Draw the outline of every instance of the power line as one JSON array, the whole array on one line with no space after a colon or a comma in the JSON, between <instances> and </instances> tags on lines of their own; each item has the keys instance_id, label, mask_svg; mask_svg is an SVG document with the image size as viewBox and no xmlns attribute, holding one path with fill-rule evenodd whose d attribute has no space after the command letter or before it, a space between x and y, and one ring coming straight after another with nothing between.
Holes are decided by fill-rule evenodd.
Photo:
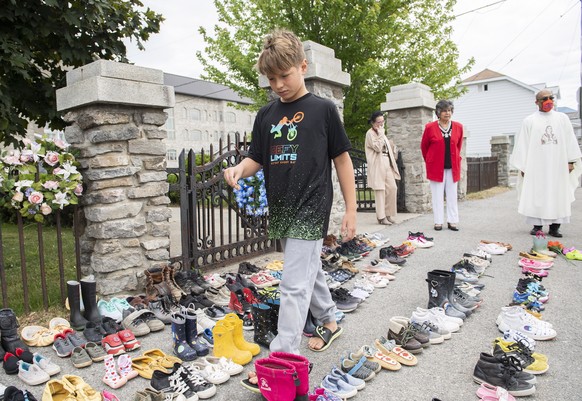
<instances>
[{"instance_id":1,"label":"power line","mask_svg":"<svg viewBox=\"0 0 582 401\"><path fill-rule=\"evenodd\" d=\"M530 46L533 42L537 41L539 37L546 34L546 32L542 31L534 38L516 54L512 57L509 60L506 64L501 67L500 71L513 61ZM561 19L568 13L577 5L579 4L580 0L575 0L573 4L552 23L553 26L557 21ZM537 19L538 15L534 20ZM550 3L548 6L552 5ZM546 11L544 9L542 12ZM499 55L495 57L497 58L499 56ZM506 47L502 52L507 48ZM493 60L489 65L494 61ZM528 26L532 24L530 23Z\"/></svg>"},{"instance_id":2,"label":"power line","mask_svg":"<svg viewBox=\"0 0 582 401\"><path fill-rule=\"evenodd\" d=\"M464 12L460 14L453 16L456 18L466 14L468 14L482 9L490 7L497 4L505 2L507 0L501 0L494 3L489 4L475 9Z\"/></svg>"}]
</instances>

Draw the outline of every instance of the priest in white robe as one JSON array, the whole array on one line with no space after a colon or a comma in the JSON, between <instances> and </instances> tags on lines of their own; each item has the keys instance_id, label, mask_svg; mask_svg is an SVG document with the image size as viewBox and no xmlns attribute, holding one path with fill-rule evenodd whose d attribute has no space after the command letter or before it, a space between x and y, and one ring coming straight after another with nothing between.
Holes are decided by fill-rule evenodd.
<instances>
[{"instance_id":1,"label":"priest in white robe","mask_svg":"<svg viewBox=\"0 0 582 401\"><path fill-rule=\"evenodd\" d=\"M555 237L563 237L559 230L561 224L570 222L571 204L575 199L574 195L582 170L581 160L582 154L570 121L567 115L554 110L554 96L550 90L544 89L536 94L537 111L525 118L516 140L510 163L522 174L518 174L519 213L526 217L526 223L534 226L529 234L535 235L538 231L542 231L545 224L549 226L548 235Z\"/></svg>"}]
</instances>

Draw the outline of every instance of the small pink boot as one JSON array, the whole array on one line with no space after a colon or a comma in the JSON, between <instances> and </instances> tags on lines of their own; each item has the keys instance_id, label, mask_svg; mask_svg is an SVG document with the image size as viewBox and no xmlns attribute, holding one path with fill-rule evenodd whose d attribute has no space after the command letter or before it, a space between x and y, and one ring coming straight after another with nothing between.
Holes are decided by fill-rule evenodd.
<instances>
[{"instance_id":1,"label":"small pink boot","mask_svg":"<svg viewBox=\"0 0 582 401\"><path fill-rule=\"evenodd\" d=\"M293 364L280 359L272 358L265 358L256 360L255 367L258 380L258 386L261 393L268 401L294 401L296 397L296 388L299 384L297 372Z\"/></svg>"},{"instance_id":2,"label":"small pink boot","mask_svg":"<svg viewBox=\"0 0 582 401\"><path fill-rule=\"evenodd\" d=\"M120 376L116 369L115 362L113 355L107 355L104 360L105 371L105 375L102 380L106 384L111 388L116 389L126 384L127 380L125 377Z\"/></svg>"}]
</instances>

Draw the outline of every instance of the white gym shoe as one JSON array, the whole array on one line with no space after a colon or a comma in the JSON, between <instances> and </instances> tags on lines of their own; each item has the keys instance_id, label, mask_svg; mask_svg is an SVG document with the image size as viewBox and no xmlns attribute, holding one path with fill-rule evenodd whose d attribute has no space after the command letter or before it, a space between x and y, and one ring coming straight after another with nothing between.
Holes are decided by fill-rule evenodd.
<instances>
[{"instance_id":1,"label":"white gym shoe","mask_svg":"<svg viewBox=\"0 0 582 401\"><path fill-rule=\"evenodd\" d=\"M507 341L513 341L522 343L526 346L533 352L535 351L536 341L522 332L517 330L511 329L507 329L503 334L503 338Z\"/></svg>"},{"instance_id":2,"label":"white gym shoe","mask_svg":"<svg viewBox=\"0 0 582 401\"><path fill-rule=\"evenodd\" d=\"M441 317L447 321L451 321L457 324L460 328L464 323L463 319L457 317L446 315L444 308L439 307L435 307L428 309L417 307L417 309L416 310L421 312L426 311Z\"/></svg>"},{"instance_id":3,"label":"white gym shoe","mask_svg":"<svg viewBox=\"0 0 582 401\"><path fill-rule=\"evenodd\" d=\"M491 254L488 253L482 249L475 249L468 253L468 254L472 255L477 256L491 262L492 259Z\"/></svg>"},{"instance_id":4,"label":"white gym shoe","mask_svg":"<svg viewBox=\"0 0 582 401\"><path fill-rule=\"evenodd\" d=\"M412 314L410 320L414 322L421 323L428 322L434 324L438 329L439 334L445 335L445 339L450 339L450 333L458 331L461 327L453 321L448 321L438 314L432 313L428 310L422 310L416 309ZM445 331L449 333L447 337Z\"/></svg>"},{"instance_id":5,"label":"white gym shoe","mask_svg":"<svg viewBox=\"0 0 582 401\"><path fill-rule=\"evenodd\" d=\"M496 244L492 243L484 244L486 243L479 243L478 248L490 254L497 255L505 254L507 252L507 248L505 247L500 246Z\"/></svg>"},{"instance_id":6,"label":"white gym shoe","mask_svg":"<svg viewBox=\"0 0 582 401\"><path fill-rule=\"evenodd\" d=\"M529 314L522 308L518 306L519 307L503 307L496 321L499 331L504 332L510 329L520 331L529 337L535 340L549 340L556 337L557 333L548 322L542 321Z\"/></svg>"}]
</instances>

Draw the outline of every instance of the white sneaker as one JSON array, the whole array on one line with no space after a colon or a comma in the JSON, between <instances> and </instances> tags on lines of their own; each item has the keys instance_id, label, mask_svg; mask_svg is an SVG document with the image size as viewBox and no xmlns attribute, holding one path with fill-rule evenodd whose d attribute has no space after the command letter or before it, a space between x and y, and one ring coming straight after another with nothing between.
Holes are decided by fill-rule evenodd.
<instances>
[{"instance_id":1,"label":"white sneaker","mask_svg":"<svg viewBox=\"0 0 582 401\"><path fill-rule=\"evenodd\" d=\"M497 255L505 254L507 252L507 248L499 246L499 245L491 243L487 244L483 243L479 243L478 248L490 254Z\"/></svg>"},{"instance_id":2,"label":"white sneaker","mask_svg":"<svg viewBox=\"0 0 582 401\"><path fill-rule=\"evenodd\" d=\"M360 288L353 288L355 289L351 290L349 294L354 297L364 300L369 297L370 293Z\"/></svg>"},{"instance_id":3,"label":"white sneaker","mask_svg":"<svg viewBox=\"0 0 582 401\"><path fill-rule=\"evenodd\" d=\"M535 351L536 341L522 332L517 330L511 329L507 329L503 334L503 338L508 341L520 342L529 348L533 352Z\"/></svg>"},{"instance_id":4,"label":"white sneaker","mask_svg":"<svg viewBox=\"0 0 582 401\"><path fill-rule=\"evenodd\" d=\"M557 333L551 326L550 324L535 318L520 307L504 307L498 317L496 322L500 331L504 332L510 329L520 331L529 337L535 340L549 340L556 337ZM517 309L521 310L522 312L518 311Z\"/></svg>"},{"instance_id":5,"label":"white sneaker","mask_svg":"<svg viewBox=\"0 0 582 401\"><path fill-rule=\"evenodd\" d=\"M363 278L370 283L376 288L384 288L388 286L390 280L396 279L395 278L395 277L391 275L382 275L377 273L373 273L371 274L363 274L362 277Z\"/></svg>"},{"instance_id":6,"label":"white sneaker","mask_svg":"<svg viewBox=\"0 0 582 401\"><path fill-rule=\"evenodd\" d=\"M216 324L216 322L208 317L204 312L202 309L196 309L195 312L197 316L197 328L199 333L203 331L208 328L208 329L212 330Z\"/></svg>"},{"instance_id":7,"label":"white sneaker","mask_svg":"<svg viewBox=\"0 0 582 401\"><path fill-rule=\"evenodd\" d=\"M427 321L435 325L439 329L439 333L444 335L446 339L450 339L450 333L458 331L460 328L460 326L454 322L448 321L443 318L438 314L432 313L428 310L420 310L416 309L412 314L410 320L421 324ZM448 332L449 334L448 336L443 332Z\"/></svg>"},{"instance_id":8,"label":"white sneaker","mask_svg":"<svg viewBox=\"0 0 582 401\"><path fill-rule=\"evenodd\" d=\"M434 242L430 241L427 240L422 237L413 237L409 236L405 242L410 242L412 246L416 247L417 248L429 248L433 246L434 246Z\"/></svg>"},{"instance_id":9,"label":"white sneaker","mask_svg":"<svg viewBox=\"0 0 582 401\"><path fill-rule=\"evenodd\" d=\"M30 364L21 360L17 362L19 363L18 373L18 377L27 384L32 386L37 385L44 383L50 379L49 374L43 370L37 365Z\"/></svg>"},{"instance_id":10,"label":"white sneaker","mask_svg":"<svg viewBox=\"0 0 582 401\"><path fill-rule=\"evenodd\" d=\"M97 305L99 313L102 317L109 317L113 319L119 323L123 320L123 316L121 311L112 303L109 302L102 299L98 301Z\"/></svg>"},{"instance_id":11,"label":"white sneaker","mask_svg":"<svg viewBox=\"0 0 582 401\"><path fill-rule=\"evenodd\" d=\"M441 317L446 321L451 321L455 323L460 327L464 324L464 321L460 318L446 315L445 311L443 308L439 307L434 307L430 309L426 309L418 307L417 306L417 311L423 312L427 311L431 313Z\"/></svg>"},{"instance_id":12,"label":"white sneaker","mask_svg":"<svg viewBox=\"0 0 582 401\"><path fill-rule=\"evenodd\" d=\"M469 254L482 258L490 262L491 262L492 259L491 254L490 254L485 251L481 249L475 249L468 253Z\"/></svg>"}]
</instances>

